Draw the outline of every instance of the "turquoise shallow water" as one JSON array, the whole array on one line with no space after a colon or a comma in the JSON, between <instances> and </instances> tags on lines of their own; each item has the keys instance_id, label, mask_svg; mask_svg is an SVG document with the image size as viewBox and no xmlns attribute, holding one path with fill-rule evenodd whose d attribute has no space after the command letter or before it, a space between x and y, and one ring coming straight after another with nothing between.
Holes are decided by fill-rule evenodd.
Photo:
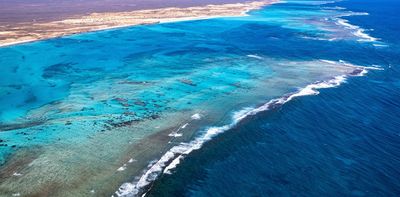
<instances>
[{"instance_id":1,"label":"turquoise shallow water","mask_svg":"<svg viewBox=\"0 0 400 197\"><path fill-rule=\"evenodd\" d=\"M0 76L0 160L2 164L0 189L5 195L26 194L66 196L110 195L122 185L117 194L133 195L144 191L165 168L170 169L183 158L217 134L227 131L246 115L252 115L261 110L259 107L273 99L281 98L263 107L275 108L298 96L316 94L316 89L333 87L343 83L346 78L364 75L366 71L373 73L384 72L373 65L382 65L381 59L364 58L386 51L391 44L383 40L377 40L359 27L340 17L355 15L365 18L366 13L354 12L315 1L291 1L251 12L249 16L171 23L132 27L70 36L26 44L0 48L0 64L4 68Z\"/></svg>"},{"instance_id":2,"label":"turquoise shallow water","mask_svg":"<svg viewBox=\"0 0 400 197\"><path fill-rule=\"evenodd\" d=\"M398 102L400 95L398 79L399 75L399 24L398 1L368 1L350 0L322 5L334 9L345 9L369 13L368 15L343 17L351 23L370 30L368 34L380 39L380 43L374 43L372 48L365 41L344 43L336 40L331 42L302 40L301 47L306 48L289 54L295 56L302 53L302 57L319 57L328 55L332 59L344 59L353 63L382 65L383 71L371 71L364 77L347 79L347 82L335 88L321 90L318 96L297 97L279 108L249 116L238 125L207 143L200 150L194 151L183 160L171 174L163 174L152 187L146 196L398 196L400 192L399 176L400 154L399 120L400 108ZM270 7L281 12L300 7L289 3ZM306 8L319 12L321 7L317 5ZM353 28L347 24L346 28Z\"/></svg>"}]
</instances>

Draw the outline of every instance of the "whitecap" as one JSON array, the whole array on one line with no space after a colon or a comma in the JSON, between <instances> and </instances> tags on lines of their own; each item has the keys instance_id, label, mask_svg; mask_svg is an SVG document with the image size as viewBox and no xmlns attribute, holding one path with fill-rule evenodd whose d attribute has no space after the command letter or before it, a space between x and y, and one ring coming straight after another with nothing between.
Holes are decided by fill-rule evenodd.
<instances>
[{"instance_id":1,"label":"whitecap","mask_svg":"<svg viewBox=\"0 0 400 197\"><path fill-rule=\"evenodd\" d=\"M378 38L373 37L366 33L367 30L364 29L358 26L350 24L348 20L342 18L340 17L353 16L360 16L369 15L368 13L358 12L348 12L350 13L339 15L336 19L336 24L345 28L346 29L350 30L353 35L361 39L358 39L359 42L375 42L379 40Z\"/></svg>"},{"instance_id":2,"label":"whitecap","mask_svg":"<svg viewBox=\"0 0 400 197\"><path fill-rule=\"evenodd\" d=\"M167 136L174 137L180 137L184 134L174 132L172 133L171 133Z\"/></svg>"},{"instance_id":3,"label":"whitecap","mask_svg":"<svg viewBox=\"0 0 400 197\"><path fill-rule=\"evenodd\" d=\"M340 25L346 27L344 28L352 29L356 29L360 27L353 25L348 22L348 20L340 18L338 18L336 22L337 25Z\"/></svg>"},{"instance_id":4,"label":"whitecap","mask_svg":"<svg viewBox=\"0 0 400 197\"><path fill-rule=\"evenodd\" d=\"M122 171L126 170L127 166L126 168L126 164L122 164L124 165L120 167L116 170L118 171Z\"/></svg>"},{"instance_id":5,"label":"whitecap","mask_svg":"<svg viewBox=\"0 0 400 197\"><path fill-rule=\"evenodd\" d=\"M361 29L359 29L352 33L356 36L360 38L362 38L357 41L364 42L374 42L378 40L378 39L373 37L366 33L365 34L365 30L360 28Z\"/></svg>"},{"instance_id":6,"label":"whitecap","mask_svg":"<svg viewBox=\"0 0 400 197\"><path fill-rule=\"evenodd\" d=\"M388 47L388 45L382 44L373 44L373 46L378 47Z\"/></svg>"},{"instance_id":7,"label":"whitecap","mask_svg":"<svg viewBox=\"0 0 400 197\"><path fill-rule=\"evenodd\" d=\"M172 173L171 169L172 171L175 167L176 169L177 164L178 166L180 162L183 158L183 157L184 156L180 155L172 161L168 166L166 166L163 172L163 173L168 174L172 174Z\"/></svg>"},{"instance_id":8,"label":"whitecap","mask_svg":"<svg viewBox=\"0 0 400 197\"><path fill-rule=\"evenodd\" d=\"M22 176L23 174L16 172L15 173L14 171L13 176Z\"/></svg>"},{"instance_id":9,"label":"whitecap","mask_svg":"<svg viewBox=\"0 0 400 197\"><path fill-rule=\"evenodd\" d=\"M232 121L230 124L217 127L211 127L200 132L199 137L196 138L188 143L181 143L173 147L162 156L158 161L150 162L148 168L140 178L134 183L125 183L114 193L118 196L136 196L148 187L161 173L171 174L173 169L175 169L186 156L192 152L201 148L203 144L220 134L230 129L243 119L249 116L278 107L288 102L297 97L319 94L319 89L322 89L335 87L345 82L348 76L360 76L367 73L363 71L368 69L368 67L355 66L349 63L343 62L336 62L328 60L319 60L321 61L355 67L357 69L362 68L362 71L352 72L356 74L349 73L348 75L340 75L328 80L313 83L293 93L282 96L282 97L271 100L263 105L256 108L248 107L233 113L232 117Z\"/></svg>"},{"instance_id":10,"label":"whitecap","mask_svg":"<svg viewBox=\"0 0 400 197\"><path fill-rule=\"evenodd\" d=\"M329 60L321 59L319 61L330 64L337 64L337 62Z\"/></svg>"},{"instance_id":11,"label":"whitecap","mask_svg":"<svg viewBox=\"0 0 400 197\"><path fill-rule=\"evenodd\" d=\"M192 118L190 119L197 120L201 119L201 115L198 113L194 114L190 117Z\"/></svg>"},{"instance_id":12,"label":"whitecap","mask_svg":"<svg viewBox=\"0 0 400 197\"><path fill-rule=\"evenodd\" d=\"M186 123L181 126L175 131L169 134L168 136L173 137L180 137L184 134L178 132L181 131L179 130L186 128L189 124L190 123Z\"/></svg>"},{"instance_id":13,"label":"whitecap","mask_svg":"<svg viewBox=\"0 0 400 197\"><path fill-rule=\"evenodd\" d=\"M359 66L355 65L343 60L339 60L339 63L346 66L365 70L367 71L370 70L384 70L381 66L377 65L365 66Z\"/></svg>"},{"instance_id":14,"label":"whitecap","mask_svg":"<svg viewBox=\"0 0 400 197\"><path fill-rule=\"evenodd\" d=\"M128 162L128 163L132 163L138 161L132 158L130 158Z\"/></svg>"},{"instance_id":15,"label":"whitecap","mask_svg":"<svg viewBox=\"0 0 400 197\"><path fill-rule=\"evenodd\" d=\"M181 126L181 130L182 129L186 128L189 124L190 123L185 123L185 124Z\"/></svg>"},{"instance_id":16,"label":"whitecap","mask_svg":"<svg viewBox=\"0 0 400 197\"><path fill-rule=\"evenodd\" d=\"M339 38L330 38L316 37L305 36L301 36L301 38L311 40L326 41L334 41L338 39Z\"/></svg>"},{"instance_id":17,"label":"whitecap","mask_svg":"<svg viewBox=\"0 0 400 197\"><path fill-rule=\"evenodd\" d=\"M250 54L246 56L248 57L261 60L264 59L263 57L256 55L255 55Z\"/></svg>"}]
</instances>

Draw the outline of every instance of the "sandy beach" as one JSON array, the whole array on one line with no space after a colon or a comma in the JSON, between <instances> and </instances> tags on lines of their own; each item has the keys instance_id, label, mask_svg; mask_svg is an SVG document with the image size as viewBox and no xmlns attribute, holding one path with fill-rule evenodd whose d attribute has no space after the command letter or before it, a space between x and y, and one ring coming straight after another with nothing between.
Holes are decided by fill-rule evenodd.
<instances>
[{"instance_id":1,"label":"sandy beach","mask_svg":"<svg viewBox=\"0 0 400 197\"><path fill-rule=\"evenodd\" d=\"M27 22L10 25L0 25L0 46L5 46L57 37L85 32L95 31L128 26L148 24L187 20L202 19L218 17L241 16L245 15L248 11L257 9L275 2L274 0L267 0L265 1L257 1L245 3L240 3L213 5L189 7L185 8L174 7L157 9L138 10L123 12L113 12L93 13L86 15L73 17L61 20L46 22Z\"/></svg>"}]
</instances>

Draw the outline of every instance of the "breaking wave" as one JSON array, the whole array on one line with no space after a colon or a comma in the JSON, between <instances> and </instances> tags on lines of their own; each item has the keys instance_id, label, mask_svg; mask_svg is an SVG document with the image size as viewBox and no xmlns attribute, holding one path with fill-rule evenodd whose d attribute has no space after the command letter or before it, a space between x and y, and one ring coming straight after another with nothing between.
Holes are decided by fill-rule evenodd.
<instances>
[{"instance_id":1,"label":"breaking wave","mask_svg":"<svg viewBox=\"0 0 400 197\"><path fill-rule=\"evenodd\" d=\"M232 118L232 122L229 124L217 127L210 127L201 132L197 138L187 143L181 143L173 147L168 151L157 161L150 162L147 169L137 182L128 182L121 185L119 189L115 193L116 196L122 196L120 197L145 195L152 182L153 182L162 174L171 174L173 169L190 153L201 148L204 144L212 139L216 136L236 126L239 122L247 117L252 116L260 112L278 108L279 107L297 97L319 94L319 89L332 88L340 85L345 82L348 77L355 76L363 76L371 69L381 69L377 67L368 67L356 66L346 62L342 61L337 62L328 60L319 60L331 64L340 64L355 68L352 72L345 75L340 75L324 81L318 81L307 86L295 92L287 94L279 98L273 99L263 105L255 108L249 107L233 113Z\"/></svg>"}]
</instances>

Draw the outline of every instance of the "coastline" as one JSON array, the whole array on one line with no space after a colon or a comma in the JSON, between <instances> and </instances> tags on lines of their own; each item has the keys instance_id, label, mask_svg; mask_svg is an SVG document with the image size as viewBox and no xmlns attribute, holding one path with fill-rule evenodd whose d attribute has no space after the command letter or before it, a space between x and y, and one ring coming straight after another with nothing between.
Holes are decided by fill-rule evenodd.
<instances>
[{"instance_id":1,"label":"coastline","mask_svg":"<svg viewBox=\"0 0 400 197\"><path fill-rule=\"evenodd\" d=\"M88 15L74 17L58 21L39 23L22 23L10 28L4 27L4 30L0 31L0 47L1 47L42 40L65 36L75 34L112 29L138 25L174 22L192 20L199 20L213 18L224 17L245 16L247 12L258 9L277 2L277 0L266 0L262 1L256 1L245 3L226 4L201 6L182 8L173 7L167 8L144 10L140 10L124 12L92 13Z\"/></svg>"},{"instance_id":2,"label":"coastline","mask_svg":"<svg viewBox=\"0 0 400 197\"><path fill-rule=\"evenodd\" d=\"M98 146L97 151L99 152L114 150L113 154L99 154L108 159L92 157L90 151L83 153L87 144L74 144L74 148L71 148L71 143L60 141L56 143L49 149L42 149L39 147L34 150L26 148L21 148L16 155L10 155L8 162L1 166L2 171L0 185L0 191L4 192L10 195L16 195L35 194L41 196L68 196L93 195L94 192L101 195L112 195L121 184L128 181L132 181L132 175L141 176L149 161L160 158L165 151L170 149L172 145L190 140L195 131L199 130L202 125L214 125L216 120L212 118L191 118L197 121L191 125L186 125L187 133L178 138L170 135L170 131L181 126L180 122L172 121L167 121L161 128L158 126L144 128L137 125L131 125L121 128L117 128L99 132L94 136L89 137L89 143ZM227 12L223 11L224 14L218 14L218 9L215 10L215 15L205 15L178 17L163 18L151 23L144 24L164 23L188 20L198 20L218 17L241 16L246 15L248 11L261 8L269 3L275 3L271 1L249 3L253 6L247 6L236 9L238 5L243 6L243 4L229 4L231 11ZM86 169L82 169L78 166L70 167L66 171L65 163L72 162L77 158L81 158L83 155L89 156L83 162ZM59 37L58 35L54 37L29 39L17 41L7 45L12 45ZM105 27L89 31L95 31L132 26L133 24ZM191 116L197 113L186 114L187 112L166 117ZM150 149L147 143L140 142L147 142L155 140L155 143L151 143ZM132 137L132 131L141 131L137 133ZM166 128L171 122L178 123ZM30 182L34 179L41 179L35 183ZM154 130L152 132L145 133L146 129ZM51 164L47 163L52 156L58 159L50 159ZM49 166L45 169L40 167L44 165ZM109 136L113 136L115 140L110 140ZM164 116L156 120L162 121ZM213 4L208 6L209 7L215 8ZM67 150L64 146L68 146L68 151L63 150ZM182 8L170 8L180 10ZM71 35L69 34L64 34L59 36ZM141 158L138 162L135 158ZM68 194L62 192L68 190ZM178 120L185 120L185 118L181 118ZM97 166L92 166L95 162ZM51 188L46 186L51 184ZM88 31L76 32L83 33ZM41 176L46 173L45 177ZM15 180L18 180L17 185Z\"/></svg>"},{"instance_id":3,"label":"coastline","mask_svg":"<svg viewBox=\"0 0 400 197\"><path fill-rule=\"evenodd\" d=\"M26 132L15 133L16 138L11 141L11 137L6 137L5 141L1 135L1 145L9 145L3 151L7 148L16 150L6 158L7 163L0 167L0 190L1 196L23 196L27 195L48 196L137 196L158 196L153 194L173 193L178 194L185 190L172 190L168 188L185 188L188 184L181 185L179 181L186 182L190 179L196 180L196 176L188 175L185 171L193 166L208 166L203 162L199 162L196 155L200 152L211 152L219 162L228 156L229 152L234 152L249 144L254 144L255 150L249 148L246 155L256 155L249 158L236 157L235 161L244 161L235 164L235 166L248 166L248 161L258 161L258 153L270 151L272 155L264 158L271 158L276 152L274 148L277 141L284 141L279 147L291 146L291 140L287 140L285 132L280 139L274 136L260 135L262 131L266 133L274 129L279 133L289 130L303 129L303 119L297 121L298 113L291 114L286 121L272 121L255 122L260 126L245 132L249 135L240 135L234 140L227 143L219 139L223 133L228 134L221 137L225 139L236 135L236 131L243 132L238 128L256 119L264 119L264 114L275 113L277 109L281 114L281 107L285 104L284 114L290 114L295 107L307 114L314 114L320 115L321 111L313 110L303 103L303 99L299 100L293 98L307 96L318 95L320 89L333 89L343 84L339 91L333 91L334 98L324 93L318 96L318 100L309 103L313 104L324 111L328 103L332 111L319 119L310 115L310 124L323 121L325 117L340 117L338 120L349 119L349 124L345 127L340 125L344 133L348 133L349 126L353 125L351 113L346 113L355 109L352 107L365 97L364 91L356 93L361 97L347 98L339 92L348 93L364 87L366 75L373 80L376 86L374 78L375 72L369 77L369 70L384 70L377 65L388 63L390 72L390 61L382 63L374 60L375 53L368 54L371 58L362 55L344 56L343 52L338 53L342 46L335 48L336 43L335 39L351 40L355 42L342 43L344 53L347 46L354 47L352 52L363 51L369 52L369 42L376 42L351 32L363 32L362 24L353 25L345 19L337 16L330 20L335 26L330 26L337 33L332 33L333 40L326 39L317 34L314 38L312 33L308 34L302 38L301 31L294 31L299 38L292 39L292 32L261 26L265 23L256 23L257 26L251 26L235 25L242 22L235 15L232 19L227 16L217 16L166 18L153 23L148 23L133 25L113 26L95 30L69 34L48 38L27 40L9 44L4 46L15 45L10 47L0 47L2 51L2 64L6 65L5 72L14 65L23 65L9 70L14 70L18 73L30 73L30 68L50 67L55 69L45 72L37 72L36 77L54 75L56 79L78 76L90 79L91 75L105 77L107 80L95 80L87 84L93 84L93 88L86 88L82 86L76 86L74 94L79 101L84 101L91 98L90 104L101 100L104 104L109 104L115 108L124 107L126 112L132 111L145 112L153 113L165 105L152 105L165 102L154 102L150 99L161 101L170 101L174 98L184 98L178 102L186 105L175 110L166 110L138 121L125 118L134 117L132 113L123 113L118 119L117 114L122 112L107 109L107 114L86 116L89 113L101 111L100 107L86 108L76 111L79 115L73 114L49 121L42 132L38 128L36 133ZM38 141L35 137L40 137L41 133L54 133L54 137L62 137L57 140L48 144L27 145L13 144L21 139ZM102 118L110 120L105 123L106 129L95 132L89 132L85 130L76 132L74 131L88 124L83 122L97 119L95 123L99 123ZM243 16L252 15L243 19L243 24L253 24L258 14L264 13L264 6L262 10L246 14L249 10L239 13ZM311 138L307 144L315 148L324 147L331 139L322 132L322 140L317 147L312 142L316 138ZM299 161L293 167L304 167L299 165L307 155L302 154L302 142L299 147L288 148L287 150L299 149ZM152 97L147 94L133 95L126 92L133 92L142 89L144 93L161 91L158 97ZM174 72L179 69L184 70L186 66L191 68L190 72L181 72L168 75L169 69L160 69L160 67L167 66ZM269 70L255 69L259 65L263 68L274 64L270 70L279 76L270 80ZM196 97L191 95L198 93L204 94L204 104L193 102ZM263 127L264 123L271 123L279 125L293 124L294 127L283 128L279 126ZM296 65L292 72L279 72L279 69L292 65L292 61ZM343 102L338 104L334 100L336 97L355 101L348 105ZM159 81L146 78L140 78L141 75L157 77L160 72L164 78ZM272 159L268 159L258 162L260 166L249 166L254 169L258 168L265 169L263 165ZM212 27L226 26L229 33L217 34L223 31L217 28L215 33ZM276 160L279 167L285 159L292 159L296 160L296 156L288 155L283 159ZM281 171L272 167L271 174L284 175L286 171ZM230 147L231 144L237 148L221 151L208 151L226 147ZM237 173L230 179L234 181L247 175ZM327 154L333 163L342 161L342 160ZM217 174L224 170L211 168L210 174ZM208 185L218 185L218 177L215 182L204 179ZM228 174L239 170L222 165L224 168L233 170L221 174ZM244 61L235 61L231 64L224 64L231 58L239 59ZM356 130L354 142L359 141L359 133L365 132ZM363 101L357 113L370 104ZM298 56L305 59L311 59L310 63L303 61L297 61ZM272 146L264 146L269 139L274 139ZM208 154L200 157L209 160L215 159ZM349 111L337 111L337 106L349 109ZM82 102L64 102L68 104L77 106ZM327 51L316 54L314 52L326 47ZM53 124L59 125L61 129L51 130ZM315 162L316 170L325 162ZM268 19L272 14L267 13L260 16ZM124 89L112 99L111 94ZM310 129L312 134L324 129L319 128L315 130ZM224 90L233 88L236 95ZM209 95L202 90L219 93ZM249 187L249 191L243 190L249 193L255 191L253 187ZM199 69L191 70L198 64L202 65ZM80 141L75 140L74 135L81 136ZM302 70L308 65L316 65L308 69ZM219 145L210 149L210 143ZM276 58L274 62L269 59L270 55ZM344 159L344 170L351 164L346 164ZM300 137L304 134L299 131L296 137ZM220 65L222 69L209 69L215 67ZM313 157L316 152L311 151L309 156ZM292 182L302 186L302 181ZM347 143L348 138L345 134L343 140ZM95 68L111 68L104 71ZM170 179L170 174L174 174L171 181L164 182ZM380 100L379 94L372 99ZM345 30L342 38L340 28ZM215 79L224 79L216 84ZM343 147L339 145L339 156ZM64 105L56 104L53 109ZM209 20L217 17L224 17L216 20ZM200 70L207 70L211 71L198 73ZM263 184L261 189L270 187ZM356 80L349 80L354 77L361 78ZM351 84L353 89L345 89ZM19 91L17 86L9 86ZM109 103L105 98L109 93ZM334 101L326 103L324 101L329 99ZM241 144L242 139L246 139L244 145ZM226 100L220 97L235 98ZM239 193L236 186L234 194ZM249 38L245 35L254 35L254 37ZM341 118L341 114L350 114ZM153 48L152 43L159 44ZM249 65L242 69L241 65ZM356 65L372 65L368 67ZM243 73L251 77L243 77ZM46 135L44 139L52 139ZM356 59L363 56L364 60ZM180 24L179 21L189 21ZM172 23L163 25L157 23ZM354 148L346 147L346 149L352 150ZM275 22L274 17L269 20ZM289 60L278 59L284 57ZM210 67L203 67L210 63ZM95 94L96 90L103 90ZM380 133L378 126L376 133ZM332 144L339 144L335 140ZM292 169L290 165L284 167ZM240 182L244 186L247 182ZM251 179L243 178L243 180L253 180ZM115 112L115 117L110 114ZM327 129L332 125L327 124ZM212 25L204 25L208 22ZM217 42L213 39L221 39ZM134 76L127 79L126 76ZM281 85L284 81L287 85ZM159 86L162 88L150 88ZM282 90L275 93L274 90ZM389 95L395 98L395 94ZM75 112L71 108L69 112ZM183 29L188 31L179 32ZM0 44L2 35L0 33ZM214 88L215 86L225 88ZM350 194L352 188L348 189ZM80 56L81 51L85 52ZM93 68L91 65L98 65ZM215 76L214 80L209 79ZM172 36L167 36L170 32ZM332 67L331 71L327 67ZM12 79L11 81L21 81ZM73 80L78 82L83 80ZM206 88L211 84L211 88ZM87 95L82 93L92 93ZM387 99L382 99L384 103ZM286 106L287 101L290 106ZM394 120L392 125L396 125ZM246 174L246 170L241 170ZM322 41L313 41L318 39ZM390 116L384 118L390 119ZM292 168L296 170L301 168ZM258 36L263 37L261 40ZM46 109L50 112L50 108ZM110 116L106 116L109 112ZM375 168L378 166L370 166ZM284 183L286 179L282 179ZM300 106L295 103L300 103Z\"/></svg>"}]
</instances>

